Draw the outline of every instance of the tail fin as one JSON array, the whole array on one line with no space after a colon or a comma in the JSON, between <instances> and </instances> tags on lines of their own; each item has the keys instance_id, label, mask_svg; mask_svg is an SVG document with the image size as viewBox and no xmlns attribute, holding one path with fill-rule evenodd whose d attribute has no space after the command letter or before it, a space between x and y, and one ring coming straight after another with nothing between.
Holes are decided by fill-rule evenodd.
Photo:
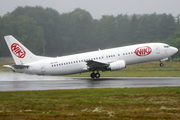
<instances>
[{"instance_id":1,"label":"tail fin","mask_svg":"<svg viewBox=\"0 0 180 120\"><path fill-rule=\"evenodd\" d=\"M7 35L9 36L4 36L4 38L7 44L13 58L16 64L17 65L21 65L37 61L45 59L47 59L47 57L42 57L34 55L31 51L30 51L22 44L16 39L11 35Z\"/></svg>"}]
</instances>

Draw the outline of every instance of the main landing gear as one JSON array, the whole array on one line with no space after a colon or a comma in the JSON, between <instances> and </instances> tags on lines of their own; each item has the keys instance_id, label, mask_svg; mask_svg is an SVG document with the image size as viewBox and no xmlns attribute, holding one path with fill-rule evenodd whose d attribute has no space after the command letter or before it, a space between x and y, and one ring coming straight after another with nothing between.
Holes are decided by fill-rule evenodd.
<instances>
[{"instance_id":1,"label":"main landing gear","mask_svg":"<svg viewBox=\"0 0 180 120\"><path fill-rule=\"evenodd\" d=\"M99 72L95 73L94 74L94 70L93 73L91 73L90 77L93 78L97 78L97 80L100 76Z\"/></svg>"}]
</instances>

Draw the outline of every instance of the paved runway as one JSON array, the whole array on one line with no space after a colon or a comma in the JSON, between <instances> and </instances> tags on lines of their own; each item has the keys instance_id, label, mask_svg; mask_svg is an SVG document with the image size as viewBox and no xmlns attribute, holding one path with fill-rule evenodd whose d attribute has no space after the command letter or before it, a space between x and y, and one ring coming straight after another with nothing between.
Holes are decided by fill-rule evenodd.
<instances>
[{"instance_id":1,"label":"paved runway","mask_svg":"<svg viewBox=\"0 0 180 120\"><path fill-rule=\"evenodd\" d=\"M65 77L43 76L31 75L8 73L0 73L0 91L16 91L35 90L43 90L62 89L71 89L90 88L123 88L128 87L126 88L135 87L149 87L168 86L180 86L180 77L125 77L105 78L96 79L86 78L79 78Z\"/></svg>"}]
</instances>

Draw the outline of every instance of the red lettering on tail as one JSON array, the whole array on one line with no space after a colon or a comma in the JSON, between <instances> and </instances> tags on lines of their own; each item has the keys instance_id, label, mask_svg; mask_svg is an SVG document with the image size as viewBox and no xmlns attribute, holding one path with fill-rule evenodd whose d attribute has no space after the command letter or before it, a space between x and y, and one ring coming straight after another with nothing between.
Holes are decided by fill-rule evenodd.
<instances>
[{"instance_id":1,"label":"red lettering on tail","mask_svg":"<svg viewBox=\"0 0 180 120\"><path fill-rule=\"evenodd\" d=\"M24 58L26 54L26 53L22 47L18 44L17 43L13 43L11 46L11 49L14 54L15 55L20 58Z\"/></svg>"}]
</instances>

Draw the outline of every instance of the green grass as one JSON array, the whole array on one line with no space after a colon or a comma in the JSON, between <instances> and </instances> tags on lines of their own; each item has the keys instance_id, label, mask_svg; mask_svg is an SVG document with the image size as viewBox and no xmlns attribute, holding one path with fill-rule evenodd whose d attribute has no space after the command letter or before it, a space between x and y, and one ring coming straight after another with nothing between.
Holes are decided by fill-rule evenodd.
<instances>
[{"instance_id":1,"label":"green grass","mask_svg":"<svg viewBox=\"0 0 180 120\"><path fill-rule=\"evenodd\" d=\"M41 119L64 119L68 120L75 119L81 120L88 119L128 119L148 119L152 120L161 119L179 119L180 115L180 87L160 87L158 88L127 88L119 89L121 88L113 89L110 88L106 89L90 89L68 90L56 90L42 91L6 92L0 92L0 119L32 119L36 120Z\"/></svg>"}]
</instances>

